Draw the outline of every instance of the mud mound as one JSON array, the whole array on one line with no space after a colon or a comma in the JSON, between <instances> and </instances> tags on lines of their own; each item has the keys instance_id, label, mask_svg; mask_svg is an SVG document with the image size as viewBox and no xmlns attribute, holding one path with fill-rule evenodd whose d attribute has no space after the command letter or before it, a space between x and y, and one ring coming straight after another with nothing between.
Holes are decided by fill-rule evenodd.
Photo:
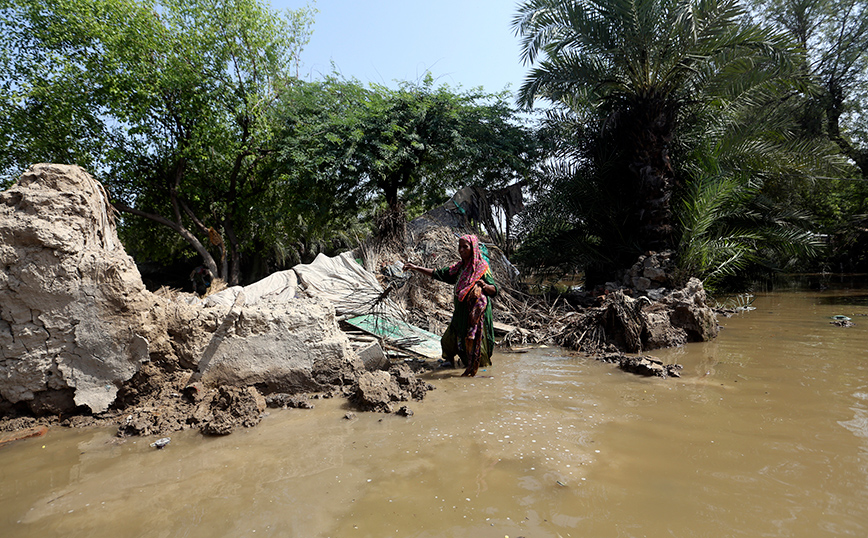
<instances>
[{"instance_id":1,"label":"mud mound","mask_svg":"<svg viewBox=\"0 0 868 538\"><path fill-rule=\"evenodd\" d=\"M172 432L197 427L204 434L225 435L240 427L250 427L258 424L265 408L265 399L254 387L220 386L208 389L200 383L188 383L191 375L188 371L169 374L147 365L136 376L136 382L124 392L125 402L112 415L112 422L119 423L118 436L165 435Z\"/></svg>"},{"instance_id":2,"label":"mud mound","mask_svg":"<svg viewBox=\"0 0 868 538\"><path fill-rule=\"evenodd\" d=\"M678 364L665 364L658 359L648 356L628 356L621 353L610 353L593 357L603 362L614 363L618 365L621 370L648 377L680 377L680 371L684 368Z\"/></svg>"},{"instance_id":3,"label":"mud mound","mask_svg":"<svg viewBox=\"0 0 868 538\"><path fill-rule=\"evenodd\" d=\"M359 377L352 400L361 410L391 413L395 402L405 402L411 400L422 400L429 389L431 391L434 387L426 382L417 378L412 370L405 364L396 364L391 367L389 372L383 371L367 372ZM400 413L409 416L405 405Z\"/></svg>"},{"instance_id":4,"label":"mud mound","mask_svg":"<svg viewBox=\"0 0 868 538\"><path fill-rule=\"evenodd\" d=\"M78 167L42 164L33 167L10 189L0 194L0 308L0 398L11 404L26 402L34 413L69 411L81 405L94 412L104 412L113 401L121 384L131 378L149 358L148 342L139 329L141 325L140 313L146 311L149 298L133 260L124 251L114 228L113 212L102 186Z\"/></svg>"},{"instance_id":5,"label":"mud mound","mask_svg":"<svg viewBox=\"0 0 868 538\"><path fill-rule=\"evenodd\" d=\"M101 185L79 167L44 164L33 166L12 188L0 194L0 344L0 430L54 423L75 426L119 424L121 435L150 435L197 427L208 434L222 434L257 423L266 403L261 393L336 392L349 395L364 367L337 324L334 306L315 298L293 297L291 301L265 297L255 304L246 304L240 288L228 304L211 304L175 290L147 291L135 265L118 240L111 206ZM45 415L43 420L18 419L22 414Z\"/></svg>"}]
</instances>

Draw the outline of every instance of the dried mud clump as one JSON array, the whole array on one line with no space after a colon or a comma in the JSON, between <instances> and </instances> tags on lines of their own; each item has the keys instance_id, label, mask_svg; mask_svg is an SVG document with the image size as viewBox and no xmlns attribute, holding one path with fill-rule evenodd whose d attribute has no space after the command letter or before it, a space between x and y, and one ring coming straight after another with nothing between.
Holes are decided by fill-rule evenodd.
<instances>
[{"instance_id":1,"label":"dried mud clump","mask_svg":"<svg viewBox=\"0 0 868 538\"><path fill-rule=\"evenodd\" d=\"M32 414L69 413L85 407L95 414L107 410L114 400L121 384L130 379L149 358L149 336L145 325L150 299L133 260L124 250L117 236L113 210L101 185L77 166L39 164L32 167L7 191L0 193L0 409L29 407Z\"/></svg>"},{"instance_id":2,"label":"dried mud clump","mask_svg":"<svg viewBox=\"0 0 868 538\"><path fill-rule=\"evenodd\" d=\"M202 423L200 429L204 434L215 435L225 435L230 433L238 427L251 427L259 423L266 406L264 397L253 387L245 387L222 386L212 393L197 408L194 418Z\"/></svg>"},{"instance_id":3,"label":"dried mud clump","mask_svg":"<svg viewBox=\"0 0 868 538\"><path fill-rule=\"evenodd\" d=\"M630 356L620 353L611 353L593 357L603 362L614 363L622 370L639 375L664 378L671 377L680 377L680 371L684 368L680 364L665 364L660 360L650 356Z\"/></svg>"},{"instance_id":4,"label":"dried mud clump","mask_svg":"<svg viewBox=\"0 0 868 538\"><path fill-rule=\"evenodd\" d=\"M607 289L595 297L593 306L583 306L564 301L558 308L552 307L549 312L528 315L525 322L503 340L508 344L542 343L561 346L570 350L594 356L615 352L638 353L655 349L675 347L691 342L709 341L718 335L719 328L714 310L707 302L706 295L700 281L692 277L683 288L670 291L654 300L644 295L635 296L635 290L624 288Z\"/></svg>"},{"instance_id":5,"label":"dried mud clump","mask_svg":"<svg viewBox=\"0 0 868 538\"><path fill-rule=\"evenodd\" d=\"M351 400L360 410L387 413L394 413L394 403L412 400L422 400L428 390L433 390L433 386L422 380L417 378L415 374L407 365L398 363L392 366L389 371L381 371L367 372L359 377L356 388ZM401 414L407 416L405 407Z\"/></svg>"},{"instance_id":6,"label":"dried mud clump","mask_svg":"<svg viewBox=\"0 0 868 538\"><path fill-rule=\"evenodd\" d=\"M198 382L190 383L191 373L182 371L167 373L155 367L148 367L143 369L122 393L124 401L119 403L117 410L103 418L118 424L118 437L133 436L162 435L190 428L197 428L204 434L225 435L240 427L250 427L258 424L266 405L265 398L253 387L220 386L208 389Z\"/></svg>"},{"instance_id":7,"label":"dried mud clump","mask_svg":"<svg viewBox=\"0 0 868 538\"><path fill-rule=\"evenodd\" d=\"M266 403L268 407L285 409L289 408L308 409L313 409L314 405L310 401L308 396L304 395L280 393L266 395Z\"/></svg>"}]
</instances>

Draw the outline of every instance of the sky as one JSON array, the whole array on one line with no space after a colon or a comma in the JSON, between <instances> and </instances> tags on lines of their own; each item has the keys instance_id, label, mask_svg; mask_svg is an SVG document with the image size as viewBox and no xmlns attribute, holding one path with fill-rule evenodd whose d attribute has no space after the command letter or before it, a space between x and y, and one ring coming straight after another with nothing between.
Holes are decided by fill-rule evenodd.
<instances>
[{"instance_id":1,"label":"sky","mask_svg":"<svg viewBox=\"0 0 868 538\"><path fill-rule=\"evenodd\" d=\"M511 23L519 4L511 0L318 0L312 37L301 56L300 77L313 80L332 72L331 62L344 78L355 78L364 83L376 83L396 87L395 80L415 82L421 81L427 71L431 73L437 85L446 84L453 88L471 89L481 86L490 94L507 88L514 92L518 90L529 68L523 65L520 58L520 42L513 32ZM278 10L297 9L307 4L304 0L271 0L271 5Z\"/></svg>"}]
</instances>

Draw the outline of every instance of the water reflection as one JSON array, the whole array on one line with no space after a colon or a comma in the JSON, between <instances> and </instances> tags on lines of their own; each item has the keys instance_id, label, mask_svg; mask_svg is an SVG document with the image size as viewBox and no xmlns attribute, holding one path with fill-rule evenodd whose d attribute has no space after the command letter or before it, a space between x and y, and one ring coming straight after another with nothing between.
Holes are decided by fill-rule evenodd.
<instances>
[{"instance_id":1,"label":"water reflection","mask_svg":"<svg viewBox=\"0 0 868 538\"><path fill-rule=\"evenodd\" d=\"M818 302L823 305L842 306L857 306L861 307L868 306L868 294L851 295L841 296L836 294L834 295L822 296L818 297Z\"/></svg>"},{"instance_id":2,"label":"water reflection","mask_svg":"<svg viewBox=\"0 0 868 538\"><path fill-rule=\"evenodd\" d=\"M853 303L854 328L835 327L828 322L849 299L827 300L828 290L821 294L771 293L756 296L756 311L721 320L723 328L717 341L652 352L666 362L684 364L682 379L647 379L620 372L615 367L546 348L523 354L498 354L484 379L463 379L442 371L432 375L438 388L423 402L410 404L416 414L409 418L361 413L347 421L344 401L320 400L314 410L275 411L257 427L222 438L204 438L193 432L177 433L163 451L148 446L154 439L119 442L110 431L51 430L46 436L5 447L0 472L0 520L4 537L45 536L136 536L473 537L534 536L657 537L868 536L868 361L868 324L854 316L868 313L868 307Z\"/></svg>"}]
</instances>

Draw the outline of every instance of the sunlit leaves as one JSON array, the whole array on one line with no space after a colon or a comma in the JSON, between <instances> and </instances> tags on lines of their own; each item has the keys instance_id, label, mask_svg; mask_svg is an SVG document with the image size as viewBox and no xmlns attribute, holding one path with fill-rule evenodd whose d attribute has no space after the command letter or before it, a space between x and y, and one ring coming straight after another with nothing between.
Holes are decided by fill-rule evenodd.
<instances>
[{"instance_id":1,"label":"sunlit leaves","mask_svg":"<svg viewBox=\"0 0 868 538\"><path fill-rule=\"evenodd\" d=\"M377 204L409 204L419 211L443 202L449 190L471 185L495 188L526 178L534 163L538 148L533 132L517 120L515 111L500 94L490 95L478 90L457 91L445 86L435 87L429 76L419 85L404 83L396 89L378 85L366 87L356 81L329 77L321 81L309 83L298 82L287 88L281 97L279 173L292 185L293 197L320 210L310 218L331 218L354 211L369 214Z\"/></svg>"},{"instance_id":2,"label":"sunlit leaves","mask_svg":"<svg viewBox=\"0 0 868 538\"><path fill-rule=\"evenodd\" d=\"M280 16L259 0L5 0L1 7L0 30L5 40L4 72L0 74L0 82L12 90L2 97L3 146L2 163L12 174L39 160L80 164L105 183L119 208L132 208L151 219L152 224L130 217L124 225L146 227L167 222L207 259L209 255L188 229L206 241L208 226L224 232L237 257L256 243L257 193L267 190L267 179L257 173L261 162L271 151L272 127L269 123L278 88L290 78L290 71L310 34L313 11L306 7ZM157 251L169 247L165 241L145 246Z\"/></svg>"}]
</instances>

